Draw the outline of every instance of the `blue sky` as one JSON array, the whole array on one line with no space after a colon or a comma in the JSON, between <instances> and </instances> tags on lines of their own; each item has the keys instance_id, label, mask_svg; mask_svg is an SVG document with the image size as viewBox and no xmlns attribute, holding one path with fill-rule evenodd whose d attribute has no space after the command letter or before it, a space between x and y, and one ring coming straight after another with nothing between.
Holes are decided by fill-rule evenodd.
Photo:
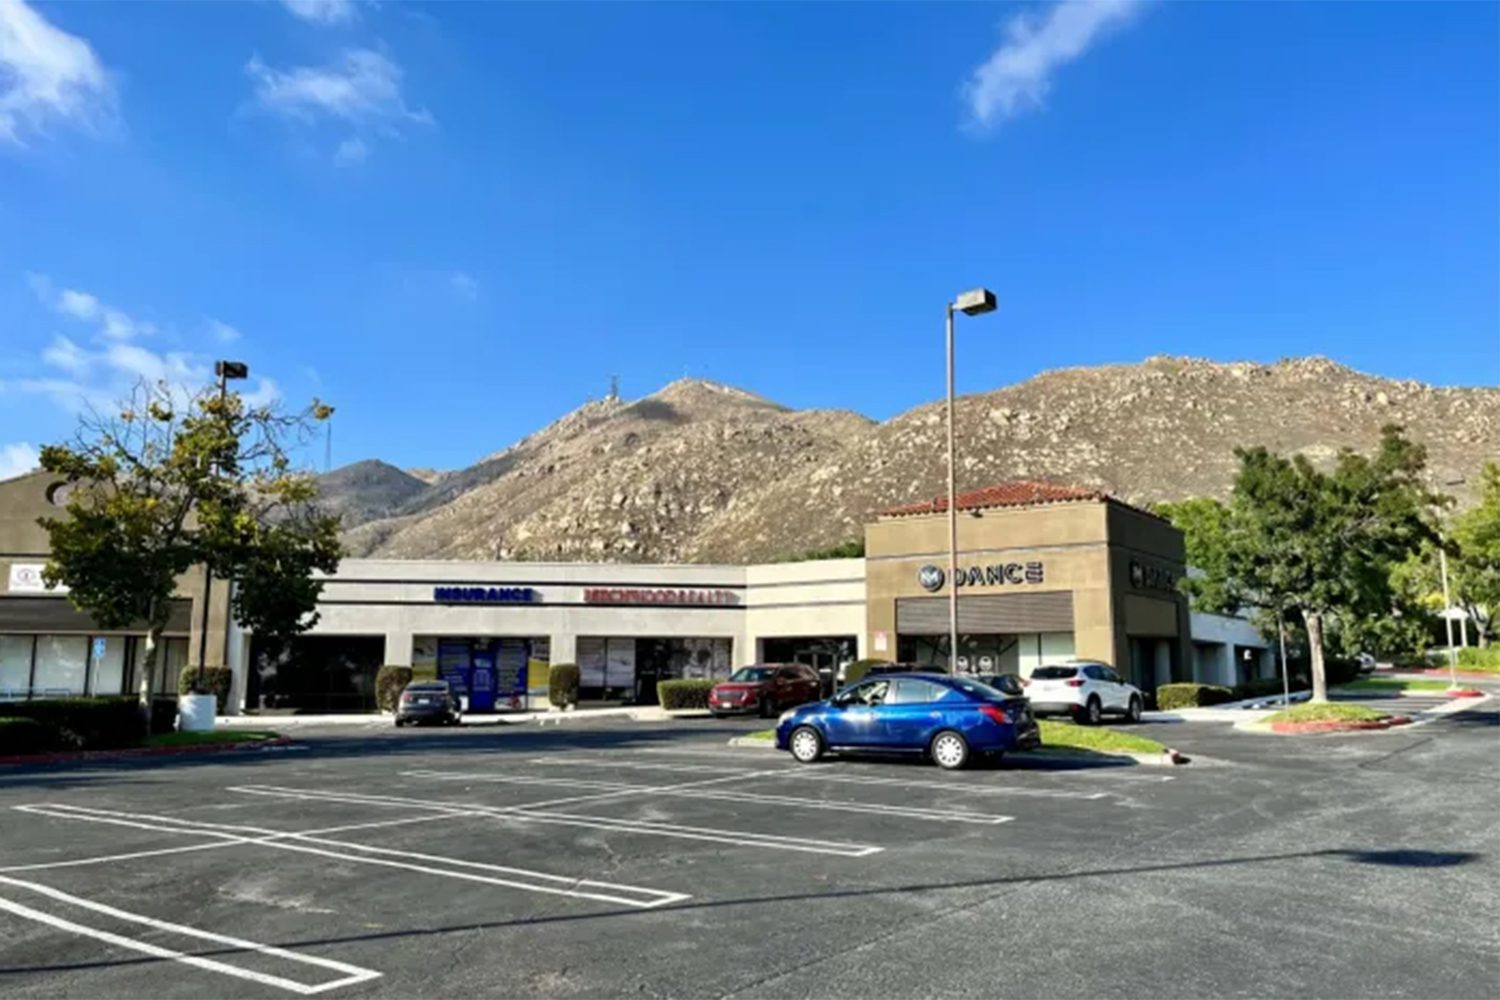
<instances>
[{"instance_id":1,"label":"blue sky","mask_svg":"<svg viewBox=\"0 0 1500 1000\"><path fill-rule=\"evenodd\" d=\"M192 382L220 355L250 362L253 392L298 403L317 393L336 405L334 464L374 455L403 465L462 466L604 392L613 373L632 397L686 374L729 382L795 406L849 407L883 418L942 394L942 303L976 283L998 292L1001 311L960 327L960 391L991 389L1050 368L1182 353L1225 360L1320 353L1373 373L1450 384L1497 384L1500 370L1500 6L1477 3L708 4L248 3L109 4L0 0L0 476L25 466L34 447L69 434L81 399L108 401L141 373Z\"/></svg>"}]
</instances>

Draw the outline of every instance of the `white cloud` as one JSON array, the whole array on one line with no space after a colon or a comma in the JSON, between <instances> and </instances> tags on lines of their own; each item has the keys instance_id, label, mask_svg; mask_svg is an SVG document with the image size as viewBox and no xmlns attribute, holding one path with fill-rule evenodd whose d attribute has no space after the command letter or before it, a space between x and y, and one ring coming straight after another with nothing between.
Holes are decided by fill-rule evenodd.
<instances>
[{"instance_id":1,"label":"white cloud","mask_svg":"<svg viewBox=\"0 0 1500 1000\"><path fill-rule=\"evenodd\" d=\"M327 25L345 23L353 20L355 16L355 7L352 0L282 0L283 5L295 16L305 21Z\"/></svg>"},{"instance_id":2,"label":"white cloud","mask_svg":"<svg viewBox=\"0 0 1500 1000\"><path fill-rule=\"evenodd\" d=\"M208 318L207 325L209 332L219 343L224 344L232 343L240 339L242 335L238 329L227 323L213 318Z\"/></svg>"},{"instance_id":3,"label":"white cloud","mask_svg":"<svg viewBox=\"0 0 1500 1000\"><path fill-rule=\"evenodd\" d=\"M403 70L382 53L368 49L349 49L335 63L320 67L305 66L283 70L269 67L256 56L247 64L246 70L254 82L254 101L265 110L291 118L306 121L329 117L357 124L376 124L391 128L403 122L431 123L432 117L426 110L408 108L401 91Z\"/></svg>"},{"instance_id":4,"label":"white cloud","mask_svg":"<svg viewBox=\"0 0 1500 1000\"><path fill-rule=\"evenodd\" d=\"M79 321L95 324L99 334L110 339L124 340L157 332L154 324L134 319L122 310L106 305L91 293L69 288L55 291L51 280L45 275L28 272L27 279L39 299L47 306L60 314Z\"/></svg>"},{"instance_id":5,"label":"white cloud","mask_svg":"<svg viewBox=\"0 0 1500 1000\"><path fill-rule=\"evenodd\" d=\"M350 166L364 161L368 155L368 147L362 139L356 137L344 140L337 148L334 155L334 162L341 166Z\"/></svg>"},{"instance_id":6,"label":"white cloud","mask_svg":"<svg viewBox=\"0 0 1500 1000\"><path fill-rule=\"evenodd\" d=\"M56 28L23 0L0 0L0 142L22 143L22 131L42 131L53 121L87 125L107 115L113 104L113 90L102 64L87 41Z\"/></svg>"},{"instance_id":7,"label":"white cloud","mask_svg":"<svg viewBox=\"0 0 1500 1000\"><path fill-rule=\"evenodd\" d=\"M56 290L47 276L30 272L26 279L43 303L60 315L93 326L93 335L86 343L58 334L38 356L39 370L33 375L0 382L0 392L11 391L47 398L67 412L82 412L90 407L108 413L113 403L127 396L138 381L163 382L181 399L210 384L214 379L211 359L186 351L149 349L133 339L139 334L157 332L152 324L140 322L108 306L89 293L71 289ZM275 381L261 377L243 395L256 406L281 398ZM240 338L240 331L218 319L206 318L207 332L220 344L230 343Z\"/></svg>"},{"instance_id":8,"label":"white cloud","mask_svg":"<svg viewBox=\"0 0 1500 1000\"><path fill-rule=\"evenodd\" d=\"M31 471L38 466L39 454L36 448L25 442L0 446L0 480L10 479Z\"/></svg>"},{"instance_id":9,"label":"white cloud","mask_svg":"<svg viewBox=\"0 0 1500 1000\"><path fill-rule=\"evenodd\" d=\"M466 301L474 301L478 298L479 285L476 279L465 271L456 271L450 277L450 285L457 296Z\"/></svg>"},{"instance_id":10,"label":"white cloud","mask_svg":"<svg viewBox=\"0 0 1500 1000\"><path fill-rule=\"evenodd\" d=\"M1143 0L1061 0L1039 17L1030 13L1017 15L1006 24L1004 43L973 73L964 90L972 118L981 125L991 125L1042 105L1050 88L1052 75L1057 69L1081 56L1105 30L1123 24L1143 6Z\"/></svg>"}]
</instances>

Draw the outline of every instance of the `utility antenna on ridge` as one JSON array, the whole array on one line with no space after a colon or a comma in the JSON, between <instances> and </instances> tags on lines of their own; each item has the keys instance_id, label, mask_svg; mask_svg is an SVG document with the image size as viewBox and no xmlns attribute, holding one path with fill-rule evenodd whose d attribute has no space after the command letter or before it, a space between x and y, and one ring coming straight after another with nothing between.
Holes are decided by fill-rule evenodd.
<instances>
[{"instance_id":1,"label":"utility antenna on ridge","mask_svg":"<svg viewBox=\"0 0 1500 1000\"><path fill-rule=\"evenodd\" d=\"M617 401L619 397L619 376L613 373L610 377L610 388L608 398L611 401Z\"/></svg>"}]
</instances>

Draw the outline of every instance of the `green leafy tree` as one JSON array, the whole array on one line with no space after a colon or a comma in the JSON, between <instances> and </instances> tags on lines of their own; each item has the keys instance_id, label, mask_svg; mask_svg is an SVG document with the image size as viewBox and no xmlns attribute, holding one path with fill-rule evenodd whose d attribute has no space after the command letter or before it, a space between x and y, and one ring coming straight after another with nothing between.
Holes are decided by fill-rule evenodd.
<instances>
[{"instance_id":1,"label":"green leafy tree","mask_svg":"<svg viewBox=\"0 0 1500 1000\"><path fill-rule=\"evenodd\" d=\"M1188 595L1194 610L1223 614L1234 614L1244 605L1244 595L1237 592L1235 579L1229 571L1229 551L1230 509L1218 499L1203 497L1156 504L1154 511L1166 518L1184 534L1188 566L1202 573L1185 576L1180 582L1181 589Z\"/></svg>"},{"instance_id":2,"label":"green leafy tree","mask_svg":"<svg viewBox=\"0 0 1500 1000\"><path fill-rule=\"evenodd\" d=\"M1228 510L1227 549L1220 586L1259 606L1289 610L1301 618L1308 640L1314 701L1326 701L1327 689L1324 657L1326 628L1333 617L1352 622L1389 611L1392 604L1391 569L1435 536L1431 513L1441 498L1428 491L1419 478L1425 464L1425 449L1405 438L1399 427L1387 426L1373 457L1343 450L1331 472L1322 472L1303 456L1285 457L1261 447L1236 450L1240 464Z\"/></svg>"},{"instance_id":3,"label":"green leafy tree","mask_svg":"<svg viewBox=\"0 0 1500 1000\"><path fill-rule=\"evenodd\" d=\"M1476 506L1454 517L1450 533L1451 571L1455 600L1467 610L1478 631L1479 645L1486 646L1494 635L1500 613L1500 463L1492 462L1484 465L1480 475L1479 501Z\"/></svg>"},{"instance_id":4,"label":"green leafy tree","mask_svg":"<svg viewBox=\"0 0 1500 1000\"><path fill-rule=\"evenodd\" d=\"M235 581L231 612L238 622L277 643L315 624L315 605L321 586L312 571L334 572L339 562L338 519L317 511L313 478L292 468L288 449L305 442L333 409L316 401L301 412L287 413L273 406L248 406L240 395L209 388L190 396L164 383L141 383L117 415L84 417L73 443L42 448L41 466L71 482L65 517L40 519L50 538L51 555L43 576L49 584L67 585L71 602L107 629L144 628L146 636L140 687L143 709L148 709L158 665L158 652L179 578L195 567L207 566L217 578Z\"/></svg>"}]
</instances>

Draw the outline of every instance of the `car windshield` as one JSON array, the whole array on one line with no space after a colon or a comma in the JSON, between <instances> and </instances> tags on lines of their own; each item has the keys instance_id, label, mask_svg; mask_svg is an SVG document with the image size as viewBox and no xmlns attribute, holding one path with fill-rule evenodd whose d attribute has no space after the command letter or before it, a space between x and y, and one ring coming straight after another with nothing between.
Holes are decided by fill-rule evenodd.
<instances>
[{"instance_id":1,"label":"car windshield","mask_svg":"<svg viewBox=\"0 0 1500 1000\"><path fill-rule=\"evenodd\" d=\"M448 689L448 684L445 682L411 684L405 689L409 692L418 693L445 693Z\"/></svg>"},{"instance_id":2,"label":"car windshield","mask_svg":"<svg viewBox=\"0 0 1500 1000\"><path fill-rule=\"evenodd\" d=\"M1077 668L1072 666L1044 666L1035 669L1030 676L1032 680L1052 680L1073 678L1077 673Z\"/></svg>"},{"instance_id":3,"label":"car windshield","mask_svg":"<svg viewBox=\"0 0 1500 1000\"><path fill-rule=\"evenodd\" d=\"M759 667L744 667L734 672L729 679L732 682L750 683L767 681L773 678L775 673L775 668Z\"/></svg>"},{"instance_id":4,"label":"car windshield","mask_svg":"<svg viewBox=\"0 0 1500 1000\"><path fill-rule=\"evenodd\" d=\"M963 692L972 698L982 700L1004 700L1008 696L1003 692L988 684L965 678L954 678L951 683L953 687Z\"/></svg>"}]
</instances>

